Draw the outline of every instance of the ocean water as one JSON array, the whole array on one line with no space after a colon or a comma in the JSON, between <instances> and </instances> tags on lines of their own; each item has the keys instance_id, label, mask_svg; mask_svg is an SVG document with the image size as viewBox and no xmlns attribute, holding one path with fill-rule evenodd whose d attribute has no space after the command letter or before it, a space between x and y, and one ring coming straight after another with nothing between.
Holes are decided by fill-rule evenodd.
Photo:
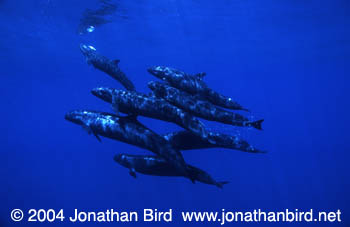
<instances>
[{"instance_id":1,"label":"ocean water","mask_svg":"<svg viewBox=\"0 0 350 227\"><path fill-rule=\"evenodd\" d=\"M71 215L75 209L87 211L103 211L107 209L142 212L145 208L174 211L172 222L86 223L79 225L174 226L193 225L220 226L220 223L184 223L181 219L180 211L248 211L259 209L266 211L300 210L331 211L341 210L342 222L308 223L307 226L350 226L349 205L349 120L350 113L349 98L350 26L349 1L281 1L273 0L259 1L162 0L112 1L117 7L111 14L103 16L112 22L98 26L91 32L79 32L79 24L86 9L97 9L100 3L96 0L16 0L0 0L0 54L1 96L0 226L75 226L79 223L61 222L46 223L13 222L10 217L12 209L23 209L26 219L28 209L64 209L65 216ZM238 101L252 111L250 118L255 119L264 118L263 131L244 129L218 123L204 121L210 130L232 134L239 134L257 147L269 151L267 154L251 154L221 148L189 151L182 152L186 161L210 173L216 180L231 181L223 189L199 183L193 184L186 178L157 177L138 174L137 179L132 178L126 169L112 161L116 153L151 154L143 149L104 138L101 143L78 126L64 120L65 112L75 109L87 109L113 112L112 107L89 94L91 89L98 86L122 87L118 82L87 64L79 49L80 42L92 45L102 54L112 59L120 59L120 67L134 83L138 91L148 93L147 82L156 79L145 70L150 66L165 65L181 69L189 73L207 72L205 80L210 87ZM161 134L181 129L173 124L142 118L141 122ZM225 225L248 226L268 226L272 223L244 223L238 222ZM286 225L306 226L306 223L278 223L274 226Z\"/></svg>"}]
</instances>

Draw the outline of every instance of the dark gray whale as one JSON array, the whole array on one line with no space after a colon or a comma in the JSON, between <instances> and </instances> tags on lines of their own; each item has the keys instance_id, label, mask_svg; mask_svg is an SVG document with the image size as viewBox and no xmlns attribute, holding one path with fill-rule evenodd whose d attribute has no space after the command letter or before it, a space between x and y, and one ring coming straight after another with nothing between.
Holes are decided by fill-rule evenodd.
<instances>
[{"instance_id":1,"label":"dark gray whale","mask_svg":"<svg viewBox=\"0 0 350 227\"><path fill-rule=\"evenodd\" d=\"M184 175L180 172L179 172L166 161L162 158L158 156L131 155L123 154L119 154L114 157L115 161L121 165L129 169L129 174L136 178L136 172L138 172L146 175L161 176L180 176L188 178L188 176ZM224 184L229 182L218 182L213 179L209 174L202 170L193 166L187 165L188 172L191 177L192 182L198 181L203 183L218 186L216 187L222 188Z\"/></svg>"},{"instance_id":2,"label":"dark gray whale","mask_svg":"<svg viewBox=\"0 0 350 227\"><path fill-rule=\"evenodd\" d=\"M178 171L185 175L187 174L187 167L181 153L177 150L166 140L161 136L152 131L133 118L127 117L119 117L111 114L94 111L80 110L77 110L66 113L65 119L74 123L80 125L90 133L92 133L100 140L99 136L101 136L127 143L133 145L149 150L165 159Z\"/></svg>"},{"instance_id":3,"label":"dark gray whale","mask_svg":"<svg viewBox=\"0 0 350 227\"><path fill-rule=\"evenodd\" d=\"M149 96L138 92L132 91L127 91L110 88L100 87L92 90L92 94L113 105L114 109L123 113L134 115L139 115L152 118L174 123L187 130L188 130L202 138L206 139L208 134L206 130L204 125L196 118L192 115L175 106L170 104L163 99L158 98L153 96Z\"/></svg>"},{"instance_id":4,"label":"dark gray whale","mask_svg":"<svg viewBox=\"0 0 350 227\"><path fill-rule=\"evenodd\" d=\"M222 95L215 91L209 88L206 84L202 79L205 73L201 73L194 75L190 75L183 72L179 70L168 67L162 66L156 66L148 69L148 72L160 79L167 82L172 86L189 93L193 95L197 95L205 99L218 106L230 109L237 110L242 110L249 111L243 107L232 99Z\"/></svg>"},{"instance_id":5,"label":"dark gray whale","mask_svg":"<svg viewBox=\"0 0 350 227\"><path fill-rule=\"evenodd\" d=\"M91 27L95 28L104 24L110 23L113 21L106 17L116 13L118 6L119 5L116 5L114 0L99 0L99 8L95 9L85 9L83 13L77 30L79 34L86 34L88 31L89 33L88 28Z\"/></svg>"},{"instance_id":6,"label":"dark gray whale","mask_svg":"<svg viewBox=\"0 0 350 227\"><path fill-rule=\"evenodd\" d=\"M96 68L104 72L121 83L127 90L135 90L135 88L133 84L127 77L124 72L123 73L118 65L120 60L110 60L106 57L100 54L96 51L96 49L91 46L80 44L80 49L83 54L86 58L87 63L92 65Z\"/></svg>"},{"instance_id":7,"label":"dark gray whale","mask_svg":"<svg viewBox=\"0 0 350 227\"><path fill-rule=\"evenodd\" d=\"M245 127L253 127L257 129L261 130L261 124L263 120L256 121L252 122L240 114L234 113L218 107L207 101L198 99L188 93L160 82L152 81L148 83L148 87L152 90L154 95L157 97L162 98L181 109L182 109L198 117L208 120L215 121L236 126Z\"/></svg>"},{"instance_id":8,"label":"dark gray whale","mask_svg":"<svg viewBox=\"0 0 350 227\"><path fill-rule=\"evenodd\" d=\"M170 142L176 149L181 150L205 149L208 148L223 148L239 150L244 152L255 153L265 153L267 152L256 148L245 141L236 136L233 136L220 133L215 133L209 132L208 136L208 140L203 140L203 139L199 137L188 131L177 131L179 132L174 132L164 135L164 138ZM211 143L207 141L209 140L212 141Z\"/></svg>"}]
</instances>

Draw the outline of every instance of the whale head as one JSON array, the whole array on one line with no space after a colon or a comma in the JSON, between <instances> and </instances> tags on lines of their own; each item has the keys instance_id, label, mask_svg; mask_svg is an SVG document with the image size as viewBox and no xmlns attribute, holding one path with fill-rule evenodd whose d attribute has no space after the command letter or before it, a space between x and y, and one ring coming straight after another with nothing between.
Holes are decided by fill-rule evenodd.
<instances>
[{"instance_id":1,"label":"whale head","mask_svg":"<svg viewBox=\"0 0 350 227\"><path fill-rule=\"evenodd\" d=\"M165 81L169 81L171 74L173 70L171 68L163 66L154 66L149 68L148 67L147 71L154 76L160 79Z\"/></svg>"},{"instance_id":2,"label":"whale head","mask_svg":"<svg viewBox=\"0 0 350 227\"><path fill-rule=\"evenodd\" d=\"M107 102L112 103L113 91L115 89L103 87L98 87L93 89L92 88L91 92L93 95Z\"/></svg>"},{"instance_id":3,"label":"whale head","mask_svg":"<svg viewBox=\"0 0 350 227\"><path fill-rule=\"evenodd\" d=\"M73 110L75 111L71 111L67 113L66 112L65 119L76 124L81 125L88 125L89 121L91 121L91 119L95 118L97 114L98 113L93 111L79 110Z\"/></svg>"},{"instance_id":4,"label":"whale head","mask_svg":"<svg viewBox=\"0 0 350 227\"><path fill-rule=\"evenodd\" d=\"M186 79L187 74L184 72L177 69L172 68L164 66L155 66L147 69L148 72L158 78L169 83L174 86L178 85L180 83L185 79Z\"/></svg>"},{"instance_id":5,"label":"whale head","mask_svg":"<svg viewBox=\"0 0 350 227\"><path fill-rule=\"evenodd\" d=\"M130 167L130 163L129 163L128 159L125 154L118 154L114 156L114 161L123 166L128 168Z\"/></svg>"},{"instance_id":6,"label":"whale head","mask_svg":"<svg viewBox=\"0 0 350 227\"><path fill-rule=\"evenodd\" d=\"M154 81L150 81L149 83L148 81L148 86L157 97L164 97L166 94L166 88L164 84L160 82Z\"/></svg>"}]
</instances>

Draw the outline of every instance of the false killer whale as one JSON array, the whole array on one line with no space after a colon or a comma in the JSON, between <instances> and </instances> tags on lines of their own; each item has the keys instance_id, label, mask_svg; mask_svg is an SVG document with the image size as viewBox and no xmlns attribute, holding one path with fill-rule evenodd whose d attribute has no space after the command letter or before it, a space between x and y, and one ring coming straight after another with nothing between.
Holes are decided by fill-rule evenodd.
<instances>
[{"instance_id":1,"label":"false killer whale","mask_svg":"<svg viewBox=\"0 0 350 227\"><path fill-rule=\"evenodd\" d=\"M208 87L203 80L205 73L201 73L194 75L190 75L183 72L179 70L168 67L162 66L153 66L155 67L148 68L148 72L158 78L169 83L170 85L179 89L187 92L193 95L197 95L199 99L202 98L207 100L216 105L226 108L236 110L242 110L249 111L243 107L232 99L222 95Z\"/></svg>"},{"instance_id":2,"label":"false killer whale","mask_svg":"<svg viewBox=\"0 0 350 227\"><path fill-rule=\"evenodd\" d=\"M134 84L128 79L124 72L122 72L119 66L119 60L110 60L106 57L98 53L94 47L83 44L80 44L80 49L83 54L86 58L87 63L92 65L96 68L104 72L121 83L127 90L135 90Z\"/></svg>"},{"instance_id":3,"label":"false killer whale","mask_svg":"<svg viewBox=\"0 0 350 227\"><path fill-rule=\"evenodd\" d=\"M136 172L138 172L146 175L161 176L178 176L189 177L184 175L180 172L178 172L175 168L168 164L168 162L162 158L158 156L137 155L119 154L114 157L115 161L121 165L129 169L129 174L136 178ZM188 172L191 177L192 182L198 181L207 184L214 185L220 188L225 184L229 183L227 181L219 182L215 181L209 174L202 170L191 165L187 165Z\"/></svg>"}]
</instances>

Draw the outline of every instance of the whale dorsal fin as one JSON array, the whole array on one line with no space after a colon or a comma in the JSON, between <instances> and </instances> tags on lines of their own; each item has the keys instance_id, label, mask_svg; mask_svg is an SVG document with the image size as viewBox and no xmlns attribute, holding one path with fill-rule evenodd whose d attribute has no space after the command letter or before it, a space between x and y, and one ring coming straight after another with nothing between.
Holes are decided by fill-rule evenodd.
<instances>
[{"instance_id":1,"label":"whale dorsal fin","mask_svg":"<svg viewBox=\"0 0 350 227\"><path fill-rule=\"evenodd\" d=\"M207 74L204 72L199 73L195 74L195 78L196 77L201 80L203 79L203 77Z\"/></svg>"},{"instance_id":2,"label":"whale dorsal fin","mask_svg":"<svg viewBox=\"0 0 350 227\"><path fill-rule=\"evenodd\" d=\"M120 61L119 59L115 59L117 60L113 60L113 63L116 65L118 65Z\"/></svg>"},{"instance_id":3,"label":"whale dorsal fin","mask_svg":"<svg viewBox=\"0 0 350 227\"><path fill-rule=\"evenodd\" d=\"M85 125L82 126L84 130L88 132L89 135L92 134L96 137L99 142L102 142L101 138L99 136L90 126L85 124Z\"/></svg>"},{"instance_id":4,"label":"whale dorsal fin","mask_svg":"<svg viewBox=\"0 0 350 227\"><path fill-rule=\"evenodd\" d=\"M102 143L102 141L98 134L94 131L92 131L94 135L100 143L101 141Z\"/></svg>"}]
</instances>

